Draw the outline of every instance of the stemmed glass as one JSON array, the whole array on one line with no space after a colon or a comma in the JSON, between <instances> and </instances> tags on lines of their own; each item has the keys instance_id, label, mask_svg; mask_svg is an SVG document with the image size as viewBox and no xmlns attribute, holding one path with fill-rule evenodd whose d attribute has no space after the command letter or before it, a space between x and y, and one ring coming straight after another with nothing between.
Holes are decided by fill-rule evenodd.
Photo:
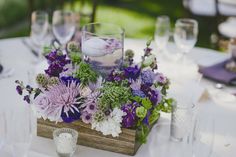
<instances>
[{"instance_id":1,"label":"stemmed glass","mask_svg":"<svg viewBox=\"0 0 236 157\"><path fill-rule=\"evenodd\" d=\"M48 33L49 24L48 19L48 13L44 11L35 11L32 13L31 20L31 39L34 45L37 46L40 51L43 45L44 45L45 39Z\"/></svg>"},{"instance_id":2,"label":"stemmed glass","mask_svg":"<svg viewBox=\"0 0 236 157\"><path fill-rule=\"evenodd\" d=\"M6 131L7 133L6 128L7 130L6 125L6 116L5 112L1 111L0 112L0 152L1 150L4 145L6 138Z\"/></svg>"},{"instance_id":3,"label":"stemmed glass","mask_svg":"<svg viewBox=\"0 0 236 157\"><path fill-rule=\"evenodd\" d=\"M204 118L199 116L196 120L195 125L194 129L193 127L192 144L192 156L195 157L201 156L202 157L208 157L211 155L213 147L215 135L215 125L214 118L209 116Z\"/></svg>"},{"instance_id":4,"label":"stemmed glass","mask_svg":"<svg viewBox=\"0 0 236 157\"><path fill-rule=\"evenodd\" d=\"M196 20L192 19L182 18L184 19L179 19L176 21L174 33L174 39L177 46L181 51L182 53L182 58L184 59L186 58L186 54L194 47L197 41L198 31L198 23Z\"/></svg>"},{"instance_id":5,"label":"stemmed glass","mask_svg":"<svg viewBox=\"0 0 236 157\"><path fill-rule=\"evenodd\" d=\"M170 20L168 16L164 15L162 16L157 17L156 24L155 37L155 41L157 45L158 50L161 52L164 50L165 50L167 44L169 39L170 31Z\"/></svg>"},{"instance_id":6,"label":"stemmed glass","mask_svg":"<svg viewBox=\"0 0 236 157\"><path fill-rule=\"evenodd\" d=\"M54 34L56 38L62 46L65 46L71 39L75 32L76 28L76 21L75 16L73 12L69 11L56 10L53 14L52 25L53 34Z\"/></svg>"},{"instance_id":7,"label":"stemmed glass","mask_svg":"<svg viewBox=\"0 0 236 157\"><path fill-rule=\"evenodd\" d=\"M28 150L29 150L33 134L33 126L32 115L30 106L24 106L24 107L11 111L10 115L8 121L9 119L10 128L8 133L9 135L8 139L10 144L12 147L12 151L13 157L27 157Z\"/></svg>"}]
</instances>

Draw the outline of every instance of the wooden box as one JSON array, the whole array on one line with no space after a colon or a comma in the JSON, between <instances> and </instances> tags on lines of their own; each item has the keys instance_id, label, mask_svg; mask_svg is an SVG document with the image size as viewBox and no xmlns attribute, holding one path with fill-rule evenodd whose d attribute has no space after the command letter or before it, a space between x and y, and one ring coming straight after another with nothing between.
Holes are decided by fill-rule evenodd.
<instances>
[{"instance_id":1,"label":"wooden box","mask_svg":"<svg viewBox=\"0 0 236 157\"><path fill-rule=\"evenodd\" d=\"M141 144L136 140L137 132L136 130L122 128L122 132L119 136L115 138L111 136L105 136L101 133L91 129L91 125L86 124L80 121L77 121L72 123L66 124L68 123L58 123L47 121L49 120L38 119L37 122L37 135L43 137L49 138L53 138L52 135L53 131L57 128L61 128L65 127L74 129L78 131L79 133L78 144L81 145L95 148L109 151L119 153L130 155L135 155Z\"/></svg>"}]
</instances>

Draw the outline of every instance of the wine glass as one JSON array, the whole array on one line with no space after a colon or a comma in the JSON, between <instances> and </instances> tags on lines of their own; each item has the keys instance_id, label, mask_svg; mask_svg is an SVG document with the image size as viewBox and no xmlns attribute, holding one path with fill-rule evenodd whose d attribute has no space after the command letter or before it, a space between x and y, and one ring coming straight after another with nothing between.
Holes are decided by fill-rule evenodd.
<instances>
[{"instance_id":1,"label":"wine glass","mask_svg":"<svg viewBox=\"0 0 236 157\"><path fill-rule=\"evenodd\" d=\"M119 68L123 63L123 59L124 45L123 43L124 39L124 29L116 25L107 23L91 23L93 24L88 24L83 27L82 30L82 38L81 42L82 46L82 52L86 59L96 71L100 72L101 75L105 77L106 76L115 68Z\"/></svg>"},{"instance_id":2,"label":"wine glass","mask_svg":"<svg viewBox=\"0 0 236 157\"><path fill-rule=\"evenodd\" d=\"M13 157L27 157L28 150L29 150L32 138L33 133L32 116L31 110L30 106L25 106L18 109L14 109L11 113L10 118L9 116L9 121L11 125L9 131L9 140L10 144L12 147L12 151Z\"/></svg>"},{"instance_id":3,"label":"wine glass","mask_svg":"<svg viewBox=\"0 0 236 157\"><path fill-rule=\"evenodd\" d=\"M6 116L5 112L1 111L0 112L0 151L4 145L6 138L6 128L7 130L6 125Z\"/></svg>"},{"instance_id":4,"label":"wine glass","mask_svg":"<svg viewBox=\"0 0 236 157\"><path fill-rule=\"evenodd\" d=\"M165 50L167 44L169 39L170 31L170 20L168 16L164 15L160 16L158 16L156 22L155 39L155 41L157 45L158 50L161 52L164 50Z\"/></svg>"},{"instance_id":5,"label":"wine glass","mask_svg":"<svg viewBox=\"0 0 236 157\"><path fill-rule=\"evenodd\" d=\"M34 11L31 16L31 37L33 44L41 49L44 43L46 37L48 33L49 24L48 19L48 13L44 11Z\"/></svg>"},{"instance_id":6,"label":"wine glass","mask_svg":"<svg viewBox=\"0 0 236 157\"><path fill-rule=\"evenodd\" d=\"M73 12L69 11L56 10L53 14L52 25L53 34L54 34L56 38L62 46L65 46L71 39L75 32L76 28L76 22L75 16Z\"/></svg>"},{"instance_id":7,"label":"wine glass","mask_svg":"<svg viewBox=\"0 0 236 157\"><path fill-rule=\"evenodd\" d=\"M185 60L185 55L194 47L197 41L198 31L198 23L196 20L192 19L182 18L184 19L179 19L176 21L174 33L174 39L177 46L181 51L182 52L182 56Z\"/></svg>"},{"instance_id":8,"label":"wine glass","mask_svg":"<svg viewBox=\"0 0 236 157\"><path fill-rule=\"evenodd\" d=\"M205 117L201 116L198 116L195 123L195 127L193 128L192 143L192 156L195 157L200 157L198 156L205 157L210 157L211 153L212 155L212 150L214 142L215 134L215 125L214 118L210 116Z\"/></svg>"}]
</instances>

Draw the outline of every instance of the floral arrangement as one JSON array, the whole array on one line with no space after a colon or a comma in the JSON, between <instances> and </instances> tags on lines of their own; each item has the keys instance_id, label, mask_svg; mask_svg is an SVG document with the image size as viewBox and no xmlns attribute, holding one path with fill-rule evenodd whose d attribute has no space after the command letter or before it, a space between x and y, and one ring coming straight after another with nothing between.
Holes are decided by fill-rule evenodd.
<instances>
[{"instance_id":1,"label":"floral arrangement","mask_svg":"<svg viewBox=\"0 0 236 157\"><path fill-rule=\"evenodd\" d=\"M144 143L151 127L158 119L161 111L170 112L171 108L172 99L167 97L167 90L169 87L169 80L161 73L157 72L157 62L155 56L151 53L150 42L147 42L147 46L144 50L144 54L142 58L142 62L138 64L134 64L133 59L135 53L131 50L127 50L125 54L123 66L118 69L113 69L108 76L102 78L97 71L93 70L88 62L83 58L79 48L74 43L68 44L67 53L65 56L59 48L52 47L47 49L46 59L49 65L45 72L37 75L36 80L38 87L34 88L29 85L24 85L22 81L17 80L16 90L20 95L24 95L24 100L32 105L38 117L52 121L70 123L74 121L80 120L87 124L91 124L91 128L101 132L105 135L111 135L116 138L122 132L121 128L139 129L138 141Z\"/></svg>"}]
</instances>

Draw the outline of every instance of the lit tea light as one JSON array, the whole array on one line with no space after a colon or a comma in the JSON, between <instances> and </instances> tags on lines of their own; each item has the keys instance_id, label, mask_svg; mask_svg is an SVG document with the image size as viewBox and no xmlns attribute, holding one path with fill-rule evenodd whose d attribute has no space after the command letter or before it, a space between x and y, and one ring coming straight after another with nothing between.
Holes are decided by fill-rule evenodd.
<instances>
[{"instance_id":1,"label":"lit tea light","mask_svg":"<svg viewBox=\"0 0 236 157\"><path fill-rule=\"evenodd\" d=\"M66 128L60 128L62 129L58 129L53 132L53 135L56 147L56 150L59 156L64 157L71 157L74 153L76 149L76 145L78 136L78 132L72 129Z\"/></svg>"}]
</instances>

